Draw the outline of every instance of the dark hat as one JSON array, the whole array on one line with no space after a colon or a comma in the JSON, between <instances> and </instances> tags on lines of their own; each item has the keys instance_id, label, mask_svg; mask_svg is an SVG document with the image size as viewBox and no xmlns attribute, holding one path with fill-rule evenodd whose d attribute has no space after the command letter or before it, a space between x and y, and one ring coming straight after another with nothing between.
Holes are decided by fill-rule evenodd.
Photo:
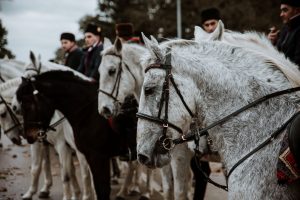
<instances>
[{"instance_id":1,"label":"dark hat","mask_svg":"<svg viewBox=\"0 0 300 200\"><path fill-rule=\"evenodd\" d=\"M88 24L88 25L85 30L85 33L89 32L94 34L95 35L101 36L101 28L99 26L92 24Z\"/></svg>"},{"instance_id":2,"label":"dark hat","mask_svg":"<svg viewBox=\"0 0 300 200\"><path fill-rule=\"evenodd\" d=\"M132 37L134 32L133 29L133 24L131 23L118 23L120 24L116 24L115 28L117 36L122 37Z\"/></svg>"},{"instance_id":3,"label":"dark hat","mask_svg":"<svg viewBox=\"0 0 300 200\"><path fill-rule=\"evenodd\" d=\"M65 32L61 34L60 39L61 41L63 39L75 42L75 35L71 33Z\"/></svg>"},{"instance_id":4,"label":"dark hat","mask_svg":"<svg viewBox=\"0 0 300 200\"><path fill-rule=\"evenodd\" d=\"M209 8L207 9L206 9L201 12L202 24L206 21L209 20L213 19L217 20L221 19L219 10L216 8Z\"/></svg>"},{"instance_id":5,"label":"dark hat","mask_svg":"<svg viewBox=\"0 0 300 200\"><path fill-rule=\"evenodd\" d=\"M300 7L300 0L281 0L281 4L285 4L293 7Z\"/></svg>"}]
</instances>

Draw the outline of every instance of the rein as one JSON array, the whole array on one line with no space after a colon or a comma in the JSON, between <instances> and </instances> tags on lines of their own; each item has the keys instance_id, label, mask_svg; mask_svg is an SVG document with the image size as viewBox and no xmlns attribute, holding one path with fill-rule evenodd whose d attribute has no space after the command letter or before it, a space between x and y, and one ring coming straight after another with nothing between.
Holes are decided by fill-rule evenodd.
<instances>
[{"instance_id":1,"label":"rein","mask_svg":"<svg viewBox=\"0 0 300 200\"><path fill-rule=\"evenodd\" d=\"M113 54L106 54L109 55L114 56L119 58L120 60L120 61L116 78L116 80L113 87L112 91L110 93L103 90L99 88L98 91L108 96L114 100L115 102L122 103L116 98L118 97L120 84L121 79L121 75L123 71L122 66L122 64L123 62L126 68L129 72L133 78L136 83L137 81L134 75L128 66L123 60L121 55ZM114 94L114 93L116 93L115 97Z\"/></svg>"},{"instance_id":2,"label":"rein","mask_svg":"<svg viewBox=\"0 0 300 200\"><path fill-rule=\"evenodd\" d=\"M196 131L196 133L192 132L184 135L182 129L168 121L168 112L169 90L169 83L170 80L175 90L181 101L192 118L197 123L196 117L189 108L185 101L176 84L172 75L171 71L172 67L171 62L171 53L167 53L166 60L165 64L160 63L156 63L151 65L145 69L145 74L151 69L161 69L166 71L165 80L163 84L162 96L161 97L158 115L157 117L138 112L136 117L143 119L162 125L163 133L160 137L158 141L162 143L160 146L164 148L160 153L166 153L179 144L194 140L197 146L199 140L201 136L208 135L207 131L220 124L241 113L246 110L255 106L272 98L286 94L292 93L298 91L300 91L300 87L291 88L284 90L275 92L267 95L261 98L256 100L219 120L204 128ZM295 117L299 113L296 113L274 132L264 141L256 147L243 157L231 168L226 176L226 186L218 184L210 179L203 170L199 167L199 163L196 162L199 169L207 181L220 188L228 192L228 181L229 177L236 168L248 158L259 150L266 146L276 138L287 126ZM169 126L177 131L182 134L182 136L173 140L167 137L166 133ZM163 104L165 104L165 114L164 119L159 118L161 114ZM197 154L196 149L195 150L195 154Z\"/></svg>"}]
</instances>

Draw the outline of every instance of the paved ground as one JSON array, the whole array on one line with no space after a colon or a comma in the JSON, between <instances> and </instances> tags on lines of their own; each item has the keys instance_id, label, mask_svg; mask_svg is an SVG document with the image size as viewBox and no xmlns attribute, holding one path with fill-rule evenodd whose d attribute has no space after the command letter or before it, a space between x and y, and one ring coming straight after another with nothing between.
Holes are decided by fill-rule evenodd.
<instances>
[{"instance_id":1,"label":"paved ground","mask_svg":"<svg viewBox=\"0 0 300 200\"><path fill-rule=\"evenodd\" d=\"M12 145L10 141L4 136L0 139L4 146L0 149L0 200L17 200L21 199L22 194L27 191L30 179L30 156L29 145L19 146ZM60 200L62 197L62 184L60 178L60 171L57 157L52 151L51 158L52 165L53 185L49 200ZM209 184L207 190L205 200L226 200L227 196L226 192L216 188ZM220 169L220 164L216 163L211 163L211 167L212 171L211 178L219 182L224 183L224 178ZM154 187L155 191L152 199L157 200L163 199L161 193L160 182L155 182ZM114 199L115 195L119 189L121 185L112 185L112 192L111 199ZM136 200L140 197L139 196L128 196L127 200ZM79 176L78 162L75 162L77 171L77 175ZM34 200L38 199L36 194L33 199ZM79 177L78 179L79 183L81 181ZM42 183L42 179L41 177L40 183ZM122 182L123 178L119 181ZM156 180L160 180L157 177ZM159 176L157 172L157 176Z\"/></svg>"}]
</instances>

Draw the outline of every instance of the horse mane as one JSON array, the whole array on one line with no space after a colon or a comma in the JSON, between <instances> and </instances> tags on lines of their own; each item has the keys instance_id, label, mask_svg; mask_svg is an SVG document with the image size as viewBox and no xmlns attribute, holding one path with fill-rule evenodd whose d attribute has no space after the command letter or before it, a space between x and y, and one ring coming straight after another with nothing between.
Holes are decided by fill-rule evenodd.
<instances>
[{"instance_id":1,"label":"horse mane","mask_svg":"<svg viewBox=\"0 0 300 200\"><path fill-rule=\"evenodd\" d=\"M37 80L47 80L49 79L58 81L69 82L74 82L76 81L84 83L89 83L91 82L87 81L81 77L77 76L77 74L75 74L71 71L53 70L52 71L48 71L34 76Z\"/></svg>"},{"instance_id":2,"label":"horse mane","mask_svg":"<svg viewBox=\"0 0 300 200\"><path fill-rule=\"evenodd\" d=\"M0 84L0 92L3 92L14 87L18 87L21 83L22 82L21 77L16 77L18 78L11 79L7 81L4 83Z\"/></svg>"},{"instance_id":3,"label":"horse mane","mask_svg":"<svg viewBox=\"0 0 300 200\"><path fill-rule=\"evenodd\" d=\"M219 40L226 43L230 45L246 48L249 52L250 50L263 59L265 59L265 62L277 68L282 71L285 76L286 76L293 86L300 86L300 71L298 70L298 66L285 57L285 55L277 50L264 33L260 33L255 31L247 31L243 33L229 30L225 29L223 24L220 20L218 26L214 33L210 36L208 36L212 34L207 34L199 27L195 27L195 37L197 41L206 40Z\"/></svg>"}]
</instances>

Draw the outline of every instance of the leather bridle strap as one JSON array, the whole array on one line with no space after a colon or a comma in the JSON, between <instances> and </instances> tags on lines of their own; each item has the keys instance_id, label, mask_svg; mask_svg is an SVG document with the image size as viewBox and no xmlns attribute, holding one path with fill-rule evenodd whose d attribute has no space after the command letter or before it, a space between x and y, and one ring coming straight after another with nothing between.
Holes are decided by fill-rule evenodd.
<instances>
[{"instance_id":1,"label":"leather bridle strap","mask_svg":"<svg viewBox=\"0 0 300 200\"><path fill-rule=\"evenodd\" d=\"M106 54L104 55L109 55L118 57L120 60L120 62L117 75L116 80L115 82L112 90L111 93L109 93L99 88L98 91L108 96L114 100L115 102L119 102L117 98L118 96L120 83L121 77L121 73L123 72L122 68L122 64L123 62L126 68L129 72L133 78L136 83L137 81L134 75L128 66L125 62L124 63L121 55L114 54L112 53L110 54ZM113 95L116 90L116 96Z\"/></svg>"},{"instance_id":2,"label":"leather bridle strap","mask_svg":"<svg viewBox=\"0 0 300 200\"><path fill-rule=\"evenodd\" d=\"M158 62L155 63L150 65L150 66L145 69L145 73L146 73L151 69L162 69L166 71L165 81L164 81L162 94L159 106L159 110L158 115L157 117L153 117L153 116L138 112L136 115L139 118L151 121L158 124L162 124L164 132L164 136L166 134L166 130L169 126L170 127L174 129L181 134L183 134L183 133L182 129L168 121L168 113L169 93L169 82L171 81L172 84L175 89L176 93L177 93L186 109L189 113L192 118L195 116L190 109L186 103L182 95L175 82L171 72L172 67L171 64L171 53L168 53L166 57L166 64L162 64ZM165 114L164 119L161 119L160 117L163 105L165 105Z\"/></svg>"},{"instance_id":3,"label":"leather bridle strap","mask_svg":"<svg viewBox=\"0 0 300 200\"><path fill-rule=\"evenodd\" d=\"M0 95L1 103L3 103L5 105L8 112L10 116L14 123L14 126L11 127L6 130L3 130L4 134L6 134L11 131L15 129L16 128L22 127L22 125L17 117L8 104L2 96L3 95Z\"/></svg>"},{"instance_id":4,"label":"leather bridle strap","mask_svg":"<svg viewBox=\"0 0 300 200\"><path fill-rule=\"evenodd\" d=\"M294 87L296 88L291 88L284 90L275 92L267 95L263 97L258 99L247 105L228 115L221 119L204 128L199 131L199 136L202 136L207 135L207 131L212 128L226 121L235 116L236 116L244 111L261 103L272 98L286 94L293 93L299 91L300 91L300 87ZM184 137L177 138L173 140L173 142L175 145L183 143L189 141L194 140L195 135L196 134L191 132L191 133L186 134Z\"/></svg>"}]
</instances>

